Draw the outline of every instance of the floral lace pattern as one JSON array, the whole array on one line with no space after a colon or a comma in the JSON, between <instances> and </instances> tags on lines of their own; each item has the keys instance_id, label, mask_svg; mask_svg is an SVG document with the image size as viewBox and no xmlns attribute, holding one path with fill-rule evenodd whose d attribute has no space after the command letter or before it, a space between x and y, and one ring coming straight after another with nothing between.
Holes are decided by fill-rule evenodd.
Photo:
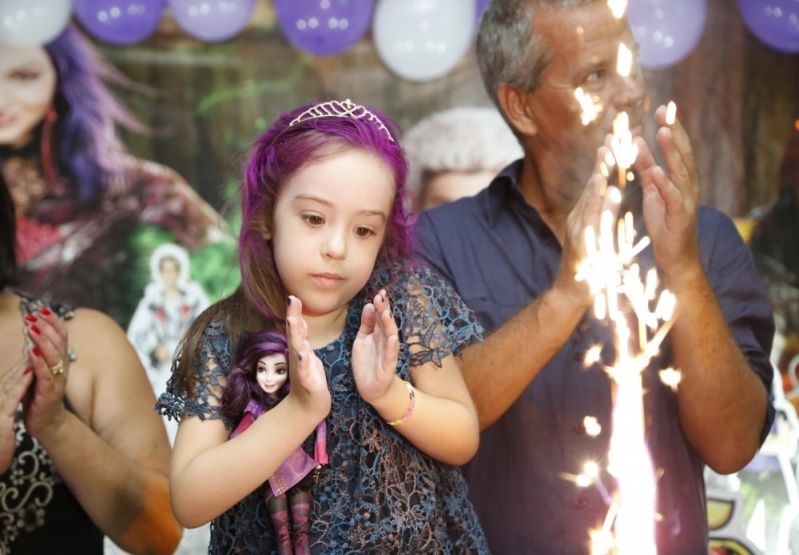
<instances>
[{"instance_id":1,"label":"floral lace pattern","mask_svg":"<svg viewBox=\"0 0 799 555\"><path fill-rule=\"evenodd\" d=\"M440 367L442 360L482 337L482 328L460 298L446 283L425 269L395 272L377 271L361 295L352 301L344 333L330 344L315 351L325 366L333 407L327 419L329 464L322 469L312 486L311 540L313 553L484 553L489 551L475 513L467 497L467 488L460 470L425 456L389 425L358 395L351 369L351 346L359 326L361 310L369 295L386 287L400 331L399 377L411 381L410 368L431 361ZM219 323L207 327L202 347L202 359L195 371L194 395L186 400L171 382L168 393L159 398L160 411L178 418L187 415L220 419L219 399L230 364L230 343ZM213 522L210 553L275 553L274 537L265 504L263 487L258 489ZM304 447L312 448L312 436Z\"/></svg>"}]
</instances>

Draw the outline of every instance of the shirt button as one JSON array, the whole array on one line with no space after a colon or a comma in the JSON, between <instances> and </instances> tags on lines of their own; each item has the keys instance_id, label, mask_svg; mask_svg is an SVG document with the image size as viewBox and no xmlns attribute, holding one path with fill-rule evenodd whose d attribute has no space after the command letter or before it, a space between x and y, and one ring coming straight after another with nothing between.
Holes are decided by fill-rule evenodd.
<instances>
[{"instance_id":1,"label":"shirt button","mask_svg":"<svg viewBox=\"0 0 799 555\"><path fill-rule=\"evenodd\" d=\"M581 497L576 500L575 505L575 509L579 510L583 510L587 507L587 502L585 498Z\"/></svg>"}]
</instances>

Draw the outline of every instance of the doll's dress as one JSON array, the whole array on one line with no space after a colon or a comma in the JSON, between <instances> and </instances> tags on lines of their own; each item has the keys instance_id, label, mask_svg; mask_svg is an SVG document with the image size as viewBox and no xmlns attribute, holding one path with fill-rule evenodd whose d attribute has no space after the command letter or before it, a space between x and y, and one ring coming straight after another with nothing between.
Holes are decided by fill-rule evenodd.
<instances>
[{"instance_id":1,"label":"doll's dress","mask_svg":"<svg viewBox=\"0 0 799 555\"><path fill-rule=\"evenodd\" d=\"M285 460L268 480L272 493L276 497L284 493L300 482L313 471L328 462L325 446L326 426L324 420L316 427L316 436L314 452L316 458L309 456L303 448L299 447ZM269 409L251 398L246 407L242 419L230 435L231 439L243 432L259 417Z\"/></svg>"},{"instance_id":2,"label":"doll's dress","mask_svg":"<svg viewBox=\"0 0 799 555\"><path fill-rule=\"evenodd\" d=\"M18 409L13 426L15 434L16 446L11 466L0 477L0 554L5 555L36 553L55 553L73 555L103 554L103 534L86 513L58 473L52 461L40 443L26 431L23 420L23 412ZM42 302L17 291L21 299L20 309L25 314L47 305L63 319L70 319L75 315L70 307L53 303L46 305ZM66 395L63 401L67 410L74 412Z\"/></svg>"},{"instance_id":3,"label":"doll's dress","mask_svg":"<svg viewBox=\"0 0 799 555\"><path fill-rule=\"evenodd\" d=\"M329 462L308 487L312 500L309 536L312 554L347 553L455 553L459 554L488 553L486 540L468 496L468 489L460 468L441 463L418 450L358 395L351 368L351 348L359 327L363 305L385 286L400 333L400 349L397 372L400 378L413 382L409 369L430 362L434 363L418 371L435 373L444 358L483 338L481 325L449 284L426 268L375 271L366 286L351 302L342 336L315 351L325 369L332 406L326 421ZM192 416L222 420L221 398L234 350L222 316L206 327L191 378L192 395L186 395L186 388L175 375L157 404L162 413L177 418ZM213 521L209 553L276 554L276 540L262 493L256 490ZM314 441L312 435L302 445L307 454L312 452ZM231 430L237 423L225 422Z\"/></svg>"}]
</instances>

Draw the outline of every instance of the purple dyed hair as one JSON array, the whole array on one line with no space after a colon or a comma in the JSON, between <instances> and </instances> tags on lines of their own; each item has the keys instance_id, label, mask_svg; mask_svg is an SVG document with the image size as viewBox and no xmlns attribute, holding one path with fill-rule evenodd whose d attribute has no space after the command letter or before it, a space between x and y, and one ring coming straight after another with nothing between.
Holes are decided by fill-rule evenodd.
<instances>
[{"instance_id":1,"label":"purple dyed hair","mask_svg":"<svg viewBox=\"0 0 799 555\"><path fill-rule=\"evenodd\" d=\"M384 162L394 176L395 196L392 211L378 262L389 267L411 258L411 217L404 204L405 186L408 169L406 158L399 144L398 128L391 120L373 108L368 108L390 131L393 139L387 135L386 131L367 119L357 119L350 117L323 117L308 119L289 125L297 116L318 103L310 103L280 115L273 125L255 141L246 165L242 190L242 224L239 242L239 250L242 287L248 301L265 317L274 318L285 313L285 294L276 269L270 245L263 238L263 233L271 228L275 202L281 186L306 165L345 150L353 149L371 153Z\"/></svg>"},{"instance_id":2,"label":"purple dyed hair","mask_svg":"<svg viewBox=\"0 0 799 555\"><path fill-rule=\"evenodd\" d=\"M74 27L68 26L60 35L44 47L53 64L57 75L56 88L53 103L57 116L53 137L53 162L58 173L66 178L67 186L73 188L72 192L82 203L91 204L98 200L112 179L121 171L120 158L126 151L116 135L115 123L139 131L145 130L144 126L137 122L114 97L104 83L104 79L121 84L129 84L123 76L101 62L87 39ZM41 133L42 123L37 130L37 136Z\"/></svg>"},{"instance_id":3,"label":"purple dyed hair","mask_svg":"<svg viewBox=\"0 0 799 555\"><path fill-rule=\"evenodd\" d=\"M261 358L274 354L281 354L288 359L288 350L286 338L282 333L271 331L245 334L239 342L232 365L222 397L222 412L225 418L237 423L241 418L249 401L254 400L265 407L272 407L287 395L290 386L288 378L281 389L274 394L265 393L258 384L256 379L258 363Z\"/></svg>"}]
</instances>

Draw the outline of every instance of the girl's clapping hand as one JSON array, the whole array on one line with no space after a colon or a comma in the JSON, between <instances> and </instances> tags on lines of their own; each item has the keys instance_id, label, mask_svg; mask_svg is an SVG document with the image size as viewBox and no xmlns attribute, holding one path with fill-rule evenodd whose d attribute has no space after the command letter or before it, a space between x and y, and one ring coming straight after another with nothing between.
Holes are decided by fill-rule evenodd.
<instances>
[{"instance_id":1,"label":"girl's clapping hand","mask_svg":"<svg viewBox=\"0 0 799 555\"><path fill-rule=\"evenodd\" d=\"M291 387L289 394L295 398L304 406L320 415L320 420L330 412L331 400L323 364L311 348L308 338L308 326L302 315L302 302L297 297L289 296L286 321L289 352L289 371Z\"/></svg>"},{"instance_id":2,"label":"girl's clapping hand","mask_svg":"<svg viewBox=\"0 0 799 555\"><path fill-rule=\"evenodd\" d=\"M352 365L354 377L359 394L368 403L373 404L387 393L396 373L399 349L398 329L392 314L385 290L381 290L374 298L372 303L367 303L363 308L360 327L352 348Z\"/></svg>"}]
</instances>

